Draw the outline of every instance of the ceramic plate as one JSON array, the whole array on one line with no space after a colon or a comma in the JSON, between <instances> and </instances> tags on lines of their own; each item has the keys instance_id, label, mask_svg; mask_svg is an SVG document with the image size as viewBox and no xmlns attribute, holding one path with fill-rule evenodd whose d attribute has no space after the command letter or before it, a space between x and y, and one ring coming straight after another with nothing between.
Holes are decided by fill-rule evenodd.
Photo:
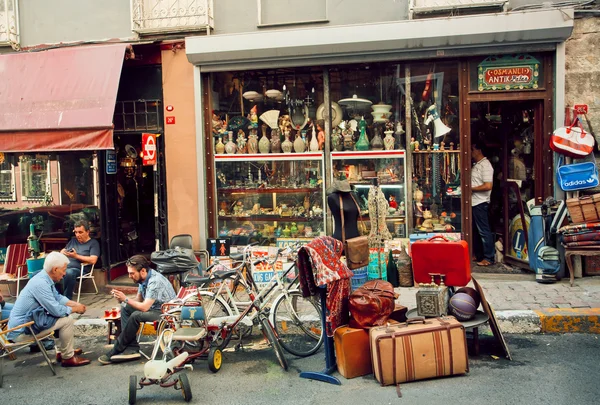
<instances>
[{"instance_id":1,"label":"ceramic plate","mask_svg":"<svg viewBox=\"0 0 600 405\"><path fill-rule=\"evenodd\" d=\"M242 129L246 129L250 123L250 122L246 117L240 116L235 116L231 118L230 117L228 124L228 130L230 131L237 132L237 130Z\"/></svg>"},{"instance_id":2,"label":"ceramic plate","mask_svg":"<svg viewBox=\"0 0 600 405\"><path fill-rule=\"evenodd\" d=\"M342 109L338 103L332 101L332 127L336 127L341 123L342 119L343 113ZM325 105L323 102L318 108L316 114L316 118L324 120Z\"/></svg>"}]
</instances>

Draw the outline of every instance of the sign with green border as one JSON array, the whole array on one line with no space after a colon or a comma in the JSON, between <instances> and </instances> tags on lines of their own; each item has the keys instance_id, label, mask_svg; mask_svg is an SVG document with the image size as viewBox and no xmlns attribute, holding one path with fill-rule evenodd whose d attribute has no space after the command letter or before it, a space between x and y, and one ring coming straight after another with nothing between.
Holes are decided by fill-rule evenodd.
<instances>
[{"instance_id":1,"label":"sign with green border","mask_svg":"<svg viewBox=\"0 0 600 405\"><path fill-rule=\"evenodd\" d=\"M506 91L534 89L538 89L539 71L540 62L531 55L523 54L511 55L490 56L478 65L478 91Z\"/></svg>"}]
</instances>

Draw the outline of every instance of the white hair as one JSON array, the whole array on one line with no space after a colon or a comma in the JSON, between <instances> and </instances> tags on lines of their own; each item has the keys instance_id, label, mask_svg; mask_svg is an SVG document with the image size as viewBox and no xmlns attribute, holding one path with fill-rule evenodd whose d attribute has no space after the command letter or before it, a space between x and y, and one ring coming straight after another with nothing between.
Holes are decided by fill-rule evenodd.
<instances>
[{"instance_id":1,"label":"white hair","mask_svg":"<svg viewBox=\"0 0 600 405\"><path fill-rule=\"evenodd\" d=\"M53 251L46 256L43 267L44 270L49 273L53 268L57 267L61 267L69 263L69 258L63 254L57 251Z\"/></svg>"}]
</instances>

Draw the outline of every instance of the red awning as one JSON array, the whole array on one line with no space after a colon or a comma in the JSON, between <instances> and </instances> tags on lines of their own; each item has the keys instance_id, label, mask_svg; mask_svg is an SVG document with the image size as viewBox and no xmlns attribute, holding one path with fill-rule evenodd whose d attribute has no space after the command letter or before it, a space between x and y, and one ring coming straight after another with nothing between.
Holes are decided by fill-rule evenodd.
<instances>
[{"instance_id":1,"label":"red awning","mask_svg":"<svg viewBox=\"0 0 600 405\"><path fill-rule=\"evenodd\" d=\"M35 52L0 55L0 71L3 79L0 83L0 151L7 152L113 149L112 123L122 65L127 44L118 44L74 47Z\"/></svg>"}]
</instances>

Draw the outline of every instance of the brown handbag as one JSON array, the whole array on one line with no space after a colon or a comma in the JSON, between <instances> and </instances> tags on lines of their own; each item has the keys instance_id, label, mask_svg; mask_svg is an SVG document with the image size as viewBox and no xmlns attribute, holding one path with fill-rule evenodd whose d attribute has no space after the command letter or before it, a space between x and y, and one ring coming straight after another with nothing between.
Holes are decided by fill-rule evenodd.
<instances>
[{"instance_id":1,"label":"brown handbag","mask_svg":"<svg viewBox=\"0 0 600 405\"><path fill-rule=\"evenodd\" d=\"M388 319L390 315L395 309L395 299L397 296L391 283L381 280L372 280L367 282L350 294L349 301L349 308L351 315L349 326L353 328L364 328L383 325Z\"/></svg>"},{"instance_id":2,"label":"brown handbag","mask_svg":"<svg viewBox=\"0 0 600 405\"><path fill-rule=\"evenodd\" d=\"M348 268L352 270L367 266L369 262L369 245L367 236L363 236L347 239L345 237L345 228L343 206L343 200L341 195L339 195L342 232L342 240L346 257L346 263ZM362 224L362 217L360 214L360 208L354 197L350 194L351 197L357 206L359 214L360 222Z\"/></svg>"}]
</instances>

